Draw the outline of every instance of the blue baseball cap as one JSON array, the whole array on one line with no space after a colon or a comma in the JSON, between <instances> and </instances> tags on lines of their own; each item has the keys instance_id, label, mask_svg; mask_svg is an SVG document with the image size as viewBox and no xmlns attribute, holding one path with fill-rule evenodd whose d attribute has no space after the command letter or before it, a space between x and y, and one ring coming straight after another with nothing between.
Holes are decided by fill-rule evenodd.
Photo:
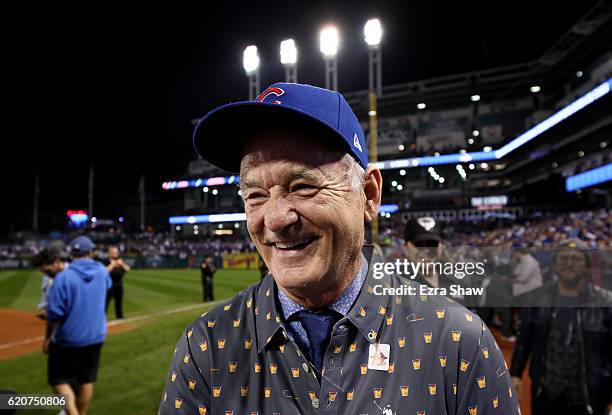
<instances>
[{"instance_id":1,"label":"blue baseball cap","mask_svg":"<svg viewBox=\"0 0 612 415\"><path fill-rule=\"evenodd\" d=\"M215 109L202 118L196 126L193 137L194 147L202 157L214 165L230 172L238 173L246 140L261 130L277 125L291 126L310 125L329 133L324 138L337 139L363 168L367 168L368 158L364 133L353 111L340 93L313 86L293 83L275 83L260 94L255 100L227 104Z\"/></svg>"},{"instance_id":2,"label":"blue baseball cap","mask_svg":"<svg viewBox=\"0 0 612 415\"><path fill-rule=\"evenodd\" d=\"M87 253L92 251L95 249L95 245L89 237L85 236L78 236L69 243L70 252L75 253Z\"/></svg>"}]
</instances>

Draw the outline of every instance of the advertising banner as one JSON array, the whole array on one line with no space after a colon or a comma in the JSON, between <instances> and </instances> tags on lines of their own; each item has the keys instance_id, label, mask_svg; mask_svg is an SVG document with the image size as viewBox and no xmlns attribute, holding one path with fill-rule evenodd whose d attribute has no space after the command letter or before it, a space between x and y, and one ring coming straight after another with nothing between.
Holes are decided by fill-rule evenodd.
<instances>
[{"instance_id":1,"label":"advertising banner","mask_svg":"<svg viewBox=\"0 0 612 415\"><path fill-rule=\"evenodd\" d=\"M230 254L223 255L223 269L252 269L254 270L259 268L259 255L255 252L248 253Z\"/></svg>"}]
</instances>

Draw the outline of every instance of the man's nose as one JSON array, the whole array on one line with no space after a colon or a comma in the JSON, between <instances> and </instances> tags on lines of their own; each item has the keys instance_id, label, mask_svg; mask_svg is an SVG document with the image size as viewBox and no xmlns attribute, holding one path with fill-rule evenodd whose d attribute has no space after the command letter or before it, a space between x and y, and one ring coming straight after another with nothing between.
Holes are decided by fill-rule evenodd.
<instances>
[{"instance_id":1,"label":"man's nose","mask_svg":"<svg viewBox=\"0 0 612 415\"><path fill-rule=\"evenodd\" d=\"M264 224L266 228L273 232L283 231L285 228L294 224L298 221L298 215L289 202L283 197L278 197L270 200L266 204L266 210L264 214Z\"/></svg>"}]
</instances>

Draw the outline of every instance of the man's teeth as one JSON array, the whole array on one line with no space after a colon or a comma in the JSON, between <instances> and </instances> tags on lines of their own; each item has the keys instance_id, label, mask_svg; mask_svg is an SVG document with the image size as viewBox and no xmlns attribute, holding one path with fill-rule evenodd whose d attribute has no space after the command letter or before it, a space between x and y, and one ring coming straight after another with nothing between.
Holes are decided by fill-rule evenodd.
<instances>
[{"instance_id":1,"label":"man's teeth","mask_svg":"<svg viewBox=\"0 0 612 415\"><path fill-rule=\"evenodd\" d=\"M310 239L306 238L307 239L303 239L289 242L281 242L279 241L275 242L275 246L280 249L289 249L306 243L310 241Z\"/></svg>"}]
</instances>

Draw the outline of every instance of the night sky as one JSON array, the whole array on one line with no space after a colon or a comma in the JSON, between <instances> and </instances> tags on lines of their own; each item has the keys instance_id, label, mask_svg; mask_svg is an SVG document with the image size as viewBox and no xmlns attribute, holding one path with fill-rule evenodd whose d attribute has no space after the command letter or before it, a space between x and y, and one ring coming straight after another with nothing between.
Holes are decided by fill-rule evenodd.
<instances>
[{"instance_id":1,"label":"night sky","mask_svg":"<svg viewBox=\"0 0 612 415\"><path fill-rule=\"evenodd\" d=\"M379 16L383 24L383 85L405 82L529 61L538 57L596 2L586 1L561 3L532 1L494 2L372 2L291 1L239 2L227 1L172 8L111 9L100 6L86 10L73 8L31 9L3 13L4 39L4 100L2 166L4 189L0 236L31 226L31 209L35 171L41 174L41 211L48 218L59 217L68 209L87 209L87 168L92 162L96 169L96 215L103 217L116 217L125 214L127 204L135 201L140 174L146 174L148 192L154 197L163 180L181 177L188 161L194 157L191 143L192 121L222 103L247 99L248 85L242 66L242 51L249 43L259 46L262 86L285 79L278 55L279 42L285 38L294 37L299 50L298 73L300 83L324 85L324 65L318 46L318 29L329 23L337 24L342 38L338 60L340 92L367 88L367 51L361 34L366 19Z\"/></svg>"}]
</instances>

